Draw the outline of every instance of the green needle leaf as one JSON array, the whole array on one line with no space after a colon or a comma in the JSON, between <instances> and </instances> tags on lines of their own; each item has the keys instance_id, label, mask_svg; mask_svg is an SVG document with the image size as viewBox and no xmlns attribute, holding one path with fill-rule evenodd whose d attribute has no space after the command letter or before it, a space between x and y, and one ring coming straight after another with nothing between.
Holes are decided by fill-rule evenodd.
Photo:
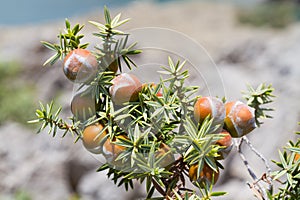
<instances>
[{"instance_id":1,"label":"green needle leaf","mask_svg":"<svg viewBox=\"0 0 300 200\"><path fill-rule=\"evenodd\" d=\"M104 14L106 23L110 25L111 23L111 18L110 13L107 7L105 5L104 8Z\"/></svg>"}]
</instances>

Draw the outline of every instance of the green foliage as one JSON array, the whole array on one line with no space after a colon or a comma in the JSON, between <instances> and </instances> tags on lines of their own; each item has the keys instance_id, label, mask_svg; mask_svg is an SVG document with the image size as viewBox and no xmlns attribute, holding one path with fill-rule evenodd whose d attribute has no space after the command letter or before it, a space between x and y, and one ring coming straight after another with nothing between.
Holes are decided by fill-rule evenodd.
<instances>
[{"instance_id":1,"label":"green foliage","mask_svg":"<svg viewBox=\"0 0 300 200\"><path fill-rule=\"evenodd\" d=\"M104 38L108 36L111 37L111 35L117 35L124 34L122 31L116 30L116 28L122 25L130 20L131 19L127 19L120 21L121 14L115 15L117 16L112 19L109 11L105 6L104 8L105 24L102 24L94 21L90 21L90 23L96 26L100 31L99 33L95 34L95 36L102 37Z\"/></svg>"},{"instance_id":2,"label":"green foliage","mask_svg":"<svg viewBox=\"0 0 300 200\"><path fill-rule=\"evenodd\" d=\"M290 24L292 22L296 20L297 9L298 5L292 3L282 2L270 2L268 3L262 3L254 6L250 8L241 8L237 13L237 18L239 22L243 24L247 24L259 27L264 26L266 26L281 29L279 28L284 28Z\"/></svg>"},{"instance_id":3,"label":"green foliage","mask_svg":"<svg viewBox=\"0 0 300 200\"><path fill-rule=\"evenodd\" d=\"M108 170L107 175L119 186L124 185L126 189L133 186L132 181L135 179L141 182L147 181L147 185L148 199L152 198L154 190L158 191L164 196L174 196L173 190L185 185L185 179L183 174L188 172L187 166L194 163L198 163L200 170L205 161L212 169L217 170L217 165L214 157L217 157L218 146L212 144L223 136L219 135L212 134L217 127L211 127L212 120L206 119L201 126L196 126L192 120L187 117L192 115L194 102L196 98L191 96L197 91L197 87L184 86L184 82L188 75L187 71L182 70L184 63L179 62L175 63L169 58L169 67L163 67L162 74L169 74L165 79L161 78L158 89L162 88L164 92L161 99L156 96L157 90L149 86L142 91L139 102L131 102L120 109L115 109L109 96L103 93L99 90L100 95L99 99L104 106L100 108L97 115L99 117L90 122L100 121L107 126L104 129L108 130L110 138L126 133L128 139L122 139L114 144L126 147L126 151L122 152L116 160L122 162L120 170L120 166L107 163L100 167L97 171ZM49 126L49 134L52 133L54 137L58 129L66 130L64 135L68 132L75 132L79 139L81 122L74 122L69 125L59 117L60 109L53 111L53 102L45 106L41 103L40 108L36 111L37 119L30 121L32 123L42 123L40 131ZM168 153L173 154L172 149L160 158L156 157L156 153L162 143L172 146L176 146L181 154L181 158L175 162L178 163L169 169L160 165L161 160L167 157ZM212 187L208 185L209 190L203 190L204 199L209 199L208 197L224 193L212 193ZM99 75L97 80L101 80L104 72ZM109 82L99 81L100 84L106 83L110 86ZM92 84L90 86L92 89L98 85ZM181 118L186 115L186 119ZM178 135L178 130L182 131Z\"/></svg>"},{"instance_id":4,"label":"green foliage","mask_svg":"<svg viewBox=\"0 0 300 200\"><path fill-rule=\"evenodd\" d=\"M34 106L32 100L34 96L34 91L33 87L28 84L24 84L24 80L22 80L21 74L22 72L19 65L14 62L7 62L3 63L0 63L0 124L6 120L10 120L26 124L27 119L30 117L30 113Z\"/></svg>"},{"instance_id":5,"label":"green foliage","mask_svg":"<svg viewBox=\"0 0 300 200\"><path fill-rule=\"evenodd\" d=\"M273 95L274 89L271 85L266 85L265 83L261 83L255 90L252 86L248 85L248 91L244 91L243 93L244 93L243 97L247 102L247 104L255 109L255 115L256 125L259 126L263 123L258 119L272 118L272 116L265 113L267 112L274 111L274 109L270 108L266 108L265 105L268 104L272 103L275 96Z\"/></svg>"},{"instance_id":6,"label":"green foliage","mask_svg":"<svg viewBox=\"0 0 300 200\"><path fill-rule=\"evenodd\" d=\"M64 33L60 33L58 36L59 40L60 38L60 43L58 44L52 44L48 42L44 41L40 42L47 48L51 50L57 52L47 60L44 64L45 65L49 64L52 65L58 60L63 58L63 56L65 56L71 51L75 49L80 48L85 49L88 45L88 43L82 44L80 44L80 40L85 36L82 34L77 34L83 29L84 25L76 24L72 29L70 23L66 18L65 22L66 30L65 28Z\"/></svg>"},{"instance_id":7,"label":"green foliage","mask_svg":"<svg viewBox=\"0 0 300 200\"><path fill-rule=\"evenodd\" d=\"M20 190L16 192L14 198L16 200L32 200L31 196L30 195L30 194L23 190Z\"/></svg>"},{"instance_id":8,"label":"green foliage","mask_svg":"<svg viewBox=\"0 0 300 200\"><path fill-rule=\"evenodd\" d=\"M280 161L273 161L279 168L280 169L274 172L273 173L273 180L277 181L281 183L278 193L274 194L269 194L269 198L272 200L291 200L300 199L300 158L296 159L296 155L299 156L300 154L300 138L298 138L296 142L290 141L289 142L287 146L285 147L283 152L279 151L279 155Z\"/></svg>"},{"instance_id":9,"label":"green foliage","mask_svg":"<svg viewBox=\"0 0 300 200\"><path fill-rule=\"evenodd\" d=\"M82 130L88 125L98 123L104 126L100 133L107 132L103 140L98 143L104 155L104 143L108 142L112 145L122 147L122 151L111 160L106 159L107 163L99 167L98 171L107 170L107 175L117 186L125 186L126 190L133 187L133 181L146 182L147 199L183 199L187 200L198 199L206 200L226 194L225 192L213 192L213 183L206 181L200 183L196 181L191 181L199 190L199 196L194 189L186 188L186 179L190 179L189 170L192 165L198 165L196 178L200 178L200 173L205 164L217 173L219 168L223 168L216 158L219 157L219 151L222 147L216 144L217 140L222 139L225 135L217 134L223 124L212 124L213 120L209 116L200 124L193 119L195 102L199 97L195 95L198 91L198 86L187 86L186 81L190 74L185 68L185 62L175 61L169 56L167 66L161 66L160 81L155 85L146 82L139 92L138 100L126 102L122 105L115 105L109 92L113 79L119 75L108 67L115 62L121 73L123 67L120 63L125 63L128 68L138 67L130 57L142 51L134 49L137 43L127 44L129 34L115 29L129 20L120 20L120 14L113 18L106 7L104 9L105 23L90 21L99 30L93 35L101 39L101 43L95 46L94 54L98 61L98 73L95 78L80 85L78 90L84 90L95 98L97 106L95 115L85 121L80 121L72 117L69 124L59 116L61 108L53 109L53 102L45 105L41 103L40 108L36 110L37 118L29 122L40 124L39 132L47 128L50 135L55 136L58 130L64 130L63 138L68 132L76 136L76 141L82 138ZM273 87L262 84L256 90L249 86L249 91L245 96L248 104L256 109L256 117L258 125L260 125L259 118L270 117L264 113L271 110L263 107L272 101ZM74 36L83 28L79 25L71 30L70 25L67 21L66 24L68 37L60 35L63 40L60 45L55 46L49 43L44 43L48 48L57 52L66 47L74 48L80 46L79 39ZM70 34L75 34L70 38L75 41L68 41ZM156 191L161 197L153 197ZM57 61L51 57L49 63ZM168 163L162 164L166 159ZM59 57L64 55L60 53Z\"/></svg>"},{"instance_id":10,"label":"green foliage","mask_svg":"<svg viewBox=\"0 0 300 200\"><path fill-rule=\"evenodd\" d=\"M69 132L74 135L75 134L80 137L79 127L78 129L79 123L80 122L74 123L74 119L72 119L73 123L70 125L65 121L61 118L60 119L59 115L61 111L61 107L59 108L54 112L53 111L53 105L54 105L53 101L45 106L41 103L40 104L40 109L37 109L36 112L37 119L32 120L27 122L32 124L35 123L42 123L39 130L36 132L39 133L47 127L49 127L48 134L52 134L54 138L56 134L58 129L63 130L65 131L63 135L63 137Z\"/></svg>"},{"instance_id":11,"label":"green foliage","mask_svg":"<svg viewBox=\"0 0 300 200\"><path fill-rule=\"evenodd\" d=\"M132 66L136 66L133 60L128 56L141 53L141 50L134 49L136 43L130 44L132 45L127 45L128 39L128 34L116 29L117 28L122 25L129 21L129 19L120 20L121 16L121 13L112 18L110 12L105 6L104 9L105 23L101 23L93 21L88 21L93 25L100 31L92 34L95 36L100 38L103 42L99 47L99 45L95 46L96 50L94 53L104 69L107 69L110 64L116 62L119 68L122 73L121 59L123 60L129 69L132 69Z\"/></svg>"},{"instance_id":12,"label":"green foliage","mask_svg":"<svg viewBox=\"0 0 300 200\"><path fill-rule=\"evenodd\" d=\"M136 66L133 61L129 57L129 55L133 55L141 53L141 51L134 49L136 42L127 47L128 35L120 31L115 29L129 21L130 19L120 20L122 14L118 14L116 17L112 18L108 9L104 7L105 25L94 21L90 21L90 23L98 28L99 32L93 34L93 35L102 39L103 41L103 47L95 46L96 50L94 53L104 69L107 69L112 62L116 61L119 66L121 71L121 62L120 58L122 58L126 64L130 69L132 65ZM66 18L65 23L66 29L65 27L64 33L60 33L58 36L59 40L59 44L52 43L45 41L40 42L47 48L55 52L55 54L48 59L44 64L45 65L49 64L52 65L59 60L61 60L71 51L78 48L85 49L90 44L88 43L81 44L80 40L85 36L79 33L84 27L84 25L76 24L72 29L70 23ZM120 39L115 38L117 36L124 37Z\"/></svg>"},{"instance_id":13,"label":"green foliage","mask_svg":"<svg viewBox=\"0 0 300 200\"><path fill-rule=\"evenodd\" d=\"M19 64L16 62L10 61L12 62L0 62L0 80L4 82L5 81L9 80L11 77L15 77L20 74L20 69L21 71Z\"/></svg>"},{"instance_id":14,"label":"green foliage","mask_svg":"<svg viewBox=\"0 0 300 200\"><path fill-rule=\"evenodd\" d=\"M217 197L222 196L226 194L226 192L211 192L205 193L207 194L202 193L203 197L202 198L198 196L198 195L194 193L192 194L187 192L183 195L180 195L175 191L174 190L175 196L176 197L172 199L177 200L208 200L212 198L213 197Z\"/></svg>"}]
</instances>

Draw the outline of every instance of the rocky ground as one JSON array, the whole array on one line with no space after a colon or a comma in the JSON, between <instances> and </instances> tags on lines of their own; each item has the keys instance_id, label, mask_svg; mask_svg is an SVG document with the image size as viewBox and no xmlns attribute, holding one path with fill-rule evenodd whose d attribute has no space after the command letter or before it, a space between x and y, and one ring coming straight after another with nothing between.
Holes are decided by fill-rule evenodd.
<instances>
[{"instance_id":1,"label":"rocky ground","mask_svg":"<svg viewBox=\"0 0 300 200\"><path fill-rule=\"evenodd\" d=\"M299 55L300 51L300 24L294 24L283 30L274 30L266 28L257 29L238 25L235 19L235 7L227 4L219 4L190 2L188 3L172 3L160 5L145 3L136 3L124 8L114 9L113 13L122 12L123 16L130 17L132 21L125 27L129 30L142 27L162 27L175 30L185 34L203 46L209 53L216 64L222 79L218 75L216 78L223 81L222 89L228 99L241 98L240 90L246 90L246 83L256 85L262 82L272 83L276 90L276 101L272 105L277 110L273 113L274 119L265 121L264 125L249 135L250 139L255 147L269 160L277 158L277 149L285 145L288 140L295 136L293 132L300 128L296 125L300 118L300 91L299 87L300 81ZM104 173L95 173L100 162L82 148L81 142L73 144L74 138L70 136L63 139L59 137L53 138L45 133L35 135L34 131L13 122L7 122L0 127L0 134L2 138L0 142L0 199L13 199L14 194L20 190L25 191L34 199L49 199L47 200L68 199L75 192L81 193L83 200L118 199L136 199L143 196L143 189L137 186L134 191L126 193L124 189L115 187L112 182L107 179ZM37 87L38 99L48 101L55 97L57 102L65 105L64 116L69 114L68 107L72 94L73 85L64 78L58 66L51 68L41 68L42 63L49 56L49 52L40 46L39 40L56 41L55 36L63 25L63 21L40 25L33 25L21 27L0 27L0 61L18 60L23 64L25 75L30 81L34 81ZM253 195L246 182L251 180L238 155L234 151L224 163L225 168L216 189L230 192L227 196L220 198L225 200L254 199ZM250 163L259 176L266 170L261 162L252 152L245 150ZM71 21L82 22L86 24L88 20L95 20L102 19L102 15L98 13L93 13L87 16L71 19ZM93 27L88 25L85 33L90 33ZM181 41L172 41L179 45Z\"/></svg>"}]
</instances>

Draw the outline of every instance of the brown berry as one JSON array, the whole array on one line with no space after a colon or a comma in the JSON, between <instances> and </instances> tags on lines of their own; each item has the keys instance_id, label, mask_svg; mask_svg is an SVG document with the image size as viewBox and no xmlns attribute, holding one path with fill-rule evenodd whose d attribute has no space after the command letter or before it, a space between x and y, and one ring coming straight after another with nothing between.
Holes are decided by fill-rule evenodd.
<instances>
[{"instance_id":1,"label":"brown berry","mask_svg":"<svg viewBox=\"0 0 300 200\"><path fill-rule=\"evenodd\" d=\"M124 73L119 75L112 80L112 84L113 84L109 89L110 94L113 101L116 105L121 105L126 102L133 101L137 101L139 97L139 93L142 89L142 85L140 81L139 81L137 77L131 74Z\"/></svg>"},{"instance_id":2,"label":"brown berry","mask_svg":"<svg viewBox=\"0 0 300 200\"><path fill-rule=\"evenodd\" d=\"M233 145L232 140L232 138L229 132L225 130L223 130L219 133L226 135L223 138L216 141L216 144L225 148L221 148L219 151L220 156L216 158L219 159L225 159L227 157L231 150Z\"/></svg>"},{"instance_id":3,"label":"brown berry","mask_svg":"<svg viewBox=\"0 0 300 200\"><path fill-rule=\"evenodd\" d=\"M63 69L64 73L68 79L74 82L81 83L85 82L89 80L93 77L94 77L98 69L98 63L96 57L89 51L85 49L76 49L71 51L67 54L67 55L64 60L64 64Z\"/></svg>"},{"instance_id":4,"label":"brown berry","mask_svg":"<svg viewBox=\"0 0 300 200\"><path fill-rule=\"evenodd\" d=\"M189 171L189 177L192 182L197 182L201 185L200 186L215 184L217 182L219 175L219 170L217 170L217 172L212 169L205 163L204 164L202 169L200 172L199 176L197 176L198 166L197 164L190 166Z\"/></svg>"},{"instance_id":5,"label":"brown berry","mask_svg":"<svg viewBox=\"0 0 300 200\"><path fill-rule=\"evenodd\" d=\"M226 117L224 121L226 130L230 133L232 137L237 138L237 137L241 137L249 133L254 129L256 128L255 119L254 108L250 107L247 105L239 101L232 101L234 102L229 102L225 104L226 113Z\"/></svg>"},{"instance_id":6,"label":"brown berry","mask_svg":"<svg viewBox=\"0 0 300 200\"><path fill-rule=\"evenodd\" d=\"M121 153L126 150L126 147L113 143L119 140L119 138L127 139L127 137L123 135L118 135L120 136L116 136L111 142L110 138L107 138L107 139L103 145L103 149L102 150L103 154L109 163L114 165L118 165L122 164L121 160L116 161L116 160Z\"/></svg>"},{"instance_id":7,"label":"brown berry","mask_svg":"<svg viewBox=\"0 0 300 200\"><path fill-rule=\"evenodd\" d=\"M77 93L73 98L71 102L71 111L76 119L82 121L84 121L88 119L96 114L97 107L95 99L90 93Z\"/></svg>"},{"instance_id":8,"label":"brown berry","mask_svg":"<svg viewBox=\"0 0 300 200\"><path fill-rule=\"evenodd\" d=\"M118 70L119 66L118 67L118 62L116 57L113 53L109 53L105 55L104 58L104 62L105 68L106 68L110 71L114 72L115 74Z\"/></svg>"},{"instance_id":9,"label":"brown berry","mask_svg":"<svg viewBox=\"0 0 300 200\"><path fill-rule=\"evenodd\" d=\"M194 117L196 121L201 123L203 122L205 118L209 116L213 118L213 125L222 124L224 120L225 116L225 110L224 105L222 101L214 97L200 97L202 98L198 98L194 106Z\"/></svg>"},{"instance_id":10,"label":"brown berry","mask_svg":"<svg viewBox=\"0 0 300 200\"><path fill-rule=\"evenodd\" d=\"M107 130L103 131L104 126L101 124L92 124L94 125L90 125L84 128L82 135L82 141L85 148L89 151L93 153L99 154L102 150L100 144L100 143L105 136L107 135Z\"/></svg>"}]
</instances>

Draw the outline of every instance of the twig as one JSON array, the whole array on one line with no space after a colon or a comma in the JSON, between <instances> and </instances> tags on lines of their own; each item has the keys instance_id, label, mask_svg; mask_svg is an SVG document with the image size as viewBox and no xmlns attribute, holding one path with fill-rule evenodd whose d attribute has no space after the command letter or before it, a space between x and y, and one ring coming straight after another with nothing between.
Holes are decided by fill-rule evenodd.
<instances>
[{"instance_id":1,"label":"twig","mask_svg":"<svg viewBox=\"0 0 300 200\"><path fill-rule=\"evenodd\" d=\"M243 161L243 162L247 169L249 174L253 180L254 180L255 184L249 184L248 182L249 187L254 191L256 191L255 194L257 197L263 200L267 200L267 195L265 190L261 184L259 183L260 179L258 179L248 162L246 158L241 149L241 147L243 143L243 141L245 141L244 137L240 139L240 141L235 143L238 152L240 156ZM257 187L257 188L255 187L256 185Z\"/></svg>"},{"instance_id":2,"label":"twig","mask_svg":"<svg viewBox=\"0 0 300 200\"><path fill-rule=\"evenodd\" d=\"M156 190L163 196L167 195L166 194L164 190L157 182L154 178L150 178L152 179L152 183Z\"/></svg>"},{"instance_id":3,"label":"twig","mask_svg":"<svg viewBox=\"0 0 300 200\"><path fill-rule=\"evenodd\" d=\"M252 151L264 162L267 172L268 177L269 176L272 170L271 171L271 167L270 167L268 162L262 154L256 150L256 148L254 147L246 136L243 136L243 139Z\"/></svg>"},{"instance_id":4,"label":"twig","mask_svg":"<svg viewBox=\"0 0 300 200\"><path fill-rule=\"evenodd\" d=\"M243 136L243 139L252 151L263 161L267 171L267 173L262 176L260 180L261 180L265 181L268 185L268 190L271 190L272 186L272 180L270 173L271 175L271 171L272 171L270 166L266 158L259 152L257 150L252 144L249 139L245 136Z\"/></svg>"}]
</instances>

